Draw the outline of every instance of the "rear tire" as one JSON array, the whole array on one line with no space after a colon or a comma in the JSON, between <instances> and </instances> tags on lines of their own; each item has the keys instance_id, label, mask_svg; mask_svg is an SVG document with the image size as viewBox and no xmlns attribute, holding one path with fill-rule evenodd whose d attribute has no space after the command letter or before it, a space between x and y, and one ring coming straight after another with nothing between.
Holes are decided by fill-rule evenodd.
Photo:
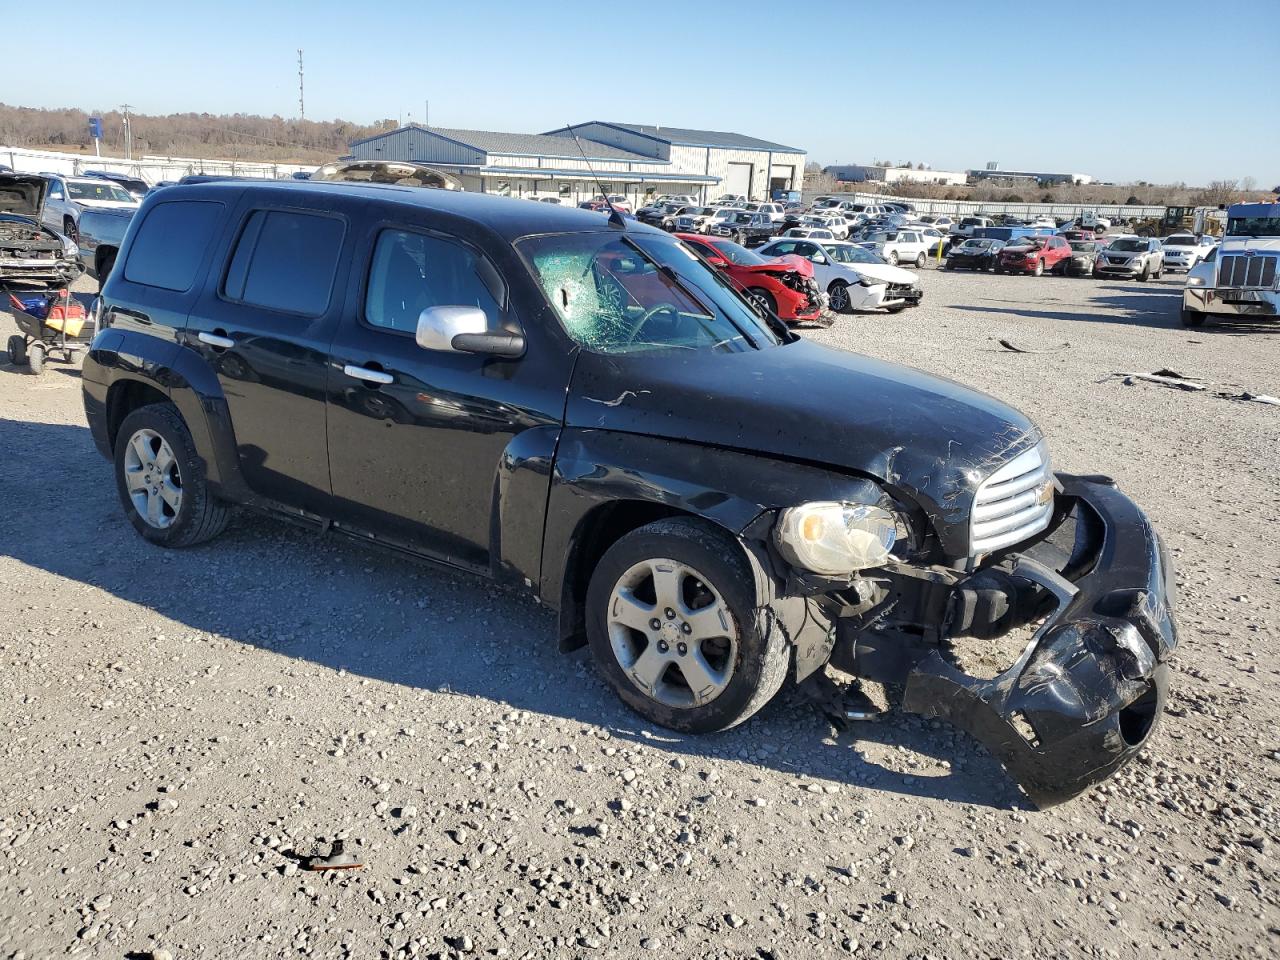
<instances>
[{"instance_id":1,"label":"rear tire","mask_svg":"<svg viewBox=\"0 0 1280 960\"><path fill-rule=\"evenodd\" d=\"M43 373L46 354L46 349L41 343L34 343L29 346L27 354L27 361L30 373L37 376Z\"/></svg>"},{"instance_id":2,"label":"rear tire","mask_svg":"<svg viewBox=\"0 0 1280 960\"><path fill-rule=\"evenodd\" d=\"M231 514L230 507L214 497L208 488L203 460L197 454L188 428L175 407L167 403L156 403L139 408L125 417L114 440L114 462L117 491L130 522L142 537L159 546L174 548L187 547L212 539L225 529ZM148 510L155 496L159 498L160 506L153 514Z\"/></svg>"},{"instance_id":3,"label":"rear tire","mask_svg":"<svg viewBox=\"0 0 1280 960\"><path fill-rule=\"evenodd\" d=\"M918 269L923 269L927 261L926 253L922 252L917 255L915 260L915 264Z\"/></svg>"},{"instance_id":4,"label":"rear tire","mask_svg":"<svg viewBox=\"0 0 1280 960\"><path fill-rule=\"evenodd\" d=\"M790 661L789 644L758 592L751 567L738 542L706 521L680 517L653 522L624 536L606 551L591 577L586 606L588 640L598 668L623 702L647 720L686 733L707 733L725 730L745 721L769 702L785 681ZM679 625L697 623L694 616L702 612L701 624L686 635ZM670 589L659 589L659 574Z\"/></svg>"},{"instance_id":5,"label":"rear tire","mask_svg":"<svg viewBox=\"0 0 1280 960\"><path fill-rule=\"evenodd\" d=\"M7 344L7 352L10 363L15 366L21 366L27 362L27 351L25 339L19 335L13 335L9 337Z\"/></svg>"},{"instance_id":6,"label":"rear tire","mask_svg":"<svg viewBox=\"0 0 1280 960\"><path fill-rule=\"evenodd\" d=\"M1188 309L1184 307L1181 311L1181 325L1185 328L1199 328L1205 323L1206 317L1205 313Z\"/></svg>"}]
</instances>

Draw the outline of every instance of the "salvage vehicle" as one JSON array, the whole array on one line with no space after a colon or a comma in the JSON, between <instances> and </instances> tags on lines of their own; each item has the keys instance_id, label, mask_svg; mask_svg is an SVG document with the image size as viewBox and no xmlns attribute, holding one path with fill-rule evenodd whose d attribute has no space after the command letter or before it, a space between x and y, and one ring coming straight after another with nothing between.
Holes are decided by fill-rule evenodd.
<instances>
[{"instance_id":1,"label":"salvage vehicle","mask_svg":"<svg viewBox=\"0 0 1280 960\"><path fill-rule=\"evenodd\" d=\"M1213 237L1206 235L1199 236L1189 233L1171 235L1162 241L1165 269L1170 270L1178 269L1188 271L1204 258L1219 242Z\"/></svg>"},{"instance_id":2,"label":"salvage vehicle","mask_svg":"<svg viewBox=\"0 0 1280 960\"><path fill-rule=\"evenodd\" d=\"M731 238L743 246L753 246L766 241L777 233L778 226L767 213L741 211L737 211L732 218L719 221L713 221L708 233L714 236Z\"/></svg>"},{"instance_id":3,"label":"salvage vehicle","mask_svg":"<svg viewBox=\"0 0 1280 960\"><path fill-rule=\"evenodd\" d=\"M813 265L803 258L794 256L764 257L731 241L692 234L677 234L678 238L684 241L713 267L731 279L749 299L786 322L812 321L820 317L828 301L815 280Z\"/></svg>"},{"instance_id":4,"label":"salvage vehicle","mask_svg":"<svg viewBox=\"0 0 1280 960\"><path fill-rule=\"evenodd\" d=\"M80 177L107 180L113 182L129 193L132 198L140 203L150 189L149 185L141 178L119 173L107 171L85 170L80 173Z\"/></svg>"},{"instance_id":5,"label":"salvage vehicle","mask_svg":"<svg viewBox=\"0 0 1280 960\"><path fill-rule=\"evenodd\" d=\"M1008 243L999 253L994 269L996 273L1028 273L1038 277L1047 272L1063 272L1072 252L1068 242L1057 236L1032 235L1020 237Z\"/></svg>"},{"instance_id":6,"label":"salvage vehicle","mask_svg":"<svg viewBox=\"0 0 1280 960\"><path fill-rule=\"evenodd\" d=\"M636 213L636 219L644 223L655 226L661 225L663 220L672 216L682 209L682 205L674 202L664 202L660 204L653 204L639 209Z\"/></svg>"},{"instance_id":7,"label":"salvage vehicle","mask_svg":"<svg viewBox=\"0 0 1280 960\"><path fill-rule=\"evenodd\" d=\"M48 182L44 176L13 173L0 173L0 286L11 283L66 286L82 273L77 246L71 239L41 222Z\"/></svg>"},{"instance_id":8,"label":"salvage vehicle","mask_svg":"<svg viewBox=\"0 0 1280 960\"><path fill-rule=\"evenodd\" d=\"M684 208L673 217L673 224L676 232L691 233L706 233L711 222L722 209L708 206L690 206Z\"/></svg>"},{"instance_id":9,"label":"salvage vehicle","mask_svg":"<svg viewBox=\"0 0 1280 960\"><path fill-rule=\"evenodd\" d=\"M950 232L952 236L967 238L973 237L978 230L995 226L994 220L988 217L980 216L968 216L960 219L958 223L953 226Z\"/></svg>"},{"instance_id":10,"label":"salvage vehicle","mask_svg":"<svg viewBox=\"0 0 1280 960\"><path fill-rule=\"evenodd\" d=\"M993 269L1000 251L1005 244L999 239L978 237L964 240L957 245L950 247L942 267L949 270L962 269L971 269L983 271Z\"/></svg>"},{"instance_id":11,"label":"salvage vehicle","mask_svg":"<svg viewBox=\"0 0 1280 960\"><path fill-rule=\"evenodd\" d=\"M858 242L861 246L873 252L891 265L896 266L901 262L914 262L917 268L923 268L930 252L937 241L932 238L926 238L921 231L906 229L884 229L878 230L863 231Z\"/></svg>"},{"instance_id":12,"label":"salvage vehicle","mask_svg":"<svg viewBox=\"0 0 1280 960\"><path fill-rule=\"evenodd\" d=\"M798 241L787 238L777 240L760 249L760 255L773 257L795 255L809 260L814 266L814 275L821 288L827 292L832 310L839 313L882 308L893 314L920 304L923 294L917 274L888 264L856 243L810 238Z\"/></svg>"},{"instance_id":13,"label":"salvage vehicle","mask_svg":"<svg viewBox=\"0 0 1280 960\"><path fill-rule=\"evenodd\" d=\"M78 247L81 264L85 271L101 283L111 271L129 224L138 208L94 208L83 211L80 217Z\"/></svg>"},{"instance_id":14,"label":"salvage vehicle","mask_svg":"<svg viewBox=\"0 0 1280 960\"><path fill-rule=\"evenodd\" d=\"M561 648L588 646L608 684L646 721L689 734L726 730L750 718L788 682L810 691L839 682L827 669L903 688L903 709L949 722L977 737L1038 805L1062 802L1106 778L1143 748L1163 708L1175 638L1171 569L1159 536L1141 510L1108 478L1054 472L1045 435L1029 418L992 397L919 371L807 341L752 305L683 241L637 222L484 194L336 183L229 180L167 188L144 201L100 297L102 323L82 372L83 401L94 444L110 462L121 506L134 530L153 545L182 548L217 536L237 504L450 566L532 596L558 613ZM955 654L957 643L1010 634L1028 637L1018 659L987 678Z\"/></svg>"},{"instance_id":15,"label":"salvage vehicle","mask_svg":"<svg viewBox=\"0 0 1280 960\"><path fill-rule=\"evenodd\" d=\"M1096 241L1086 240L1070 240L1069 244L1071 251L1070 259L1065 261L1064 272L1072 276L1093 276L1098 258L1102 255L1103 245Z\"/></svg>"},{"instance_id":16,"label":"salvage vehicle","mask_svg":"<svg viewBox=\"0 0 1280 960\"><path fill-rule=\"evenodd\" d=\"M1280 311L1280 203L1244 203L1228 206L1225 232L1221 244L1204 259L1211 265L1201 283L1193 283L1204 266L1193 269L1184 288L1181 318L1185 327L1200 327L1208 316L1221 320L1241 319L1252 321L1278 318Z\"/></svg>"},{"instance_id":17,"label":"salvage vehicle","mask_svg":"<svg viewBox=\"0 0 1280 960\"><path fill-rule=\"evenodd\" d=\"M78 237L80 215L86 209L95 208L136 209L139 203L124 189L108 180L45 174L48 184L42 217L43 223L76 241Z\"/></svg>"},{"instance_id":18,"label":"salvage vehicle","mask_svg":"<svg viewBox=\"0 0 1280 960\"><path fill-rule=\"evenodd\" d=\"M830 229L823 228L798 226L789 228L782 231L778 236L782 237L824 239L837 239Z\"/></svg>"},{"instance_id":19,"label":"salvage vehicle","mask_svg":"<svg viewBox=\"0 0 1280 960\"><path fill-rule=\"evenodd\" d=\"M1104 248L1095 265L1095 277L1129 277L1143 282L1151 278L1159 279L1163 271L1164 259L1163 249L1158 239L1133 236L1122 236L1114 239Z\"/></svg>"},{"instance_id":20,"label":"salvage vehicle","mask_svg":"<svg viewBox=\"0 0 1280 960\"><path fill-rule=\"evenodd\" d=\"M947 215L938 215L931 214L920 217L920 221L931 226L935 229L944 234L949 234L956 221L951 217Z\"/></svg>"}]
</instances>

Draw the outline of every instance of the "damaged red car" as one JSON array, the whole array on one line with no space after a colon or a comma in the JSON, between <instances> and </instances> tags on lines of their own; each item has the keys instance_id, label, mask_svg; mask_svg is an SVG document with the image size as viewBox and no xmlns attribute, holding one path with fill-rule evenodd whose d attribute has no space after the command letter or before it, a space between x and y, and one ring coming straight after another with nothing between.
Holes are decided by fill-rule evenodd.
<instances>
[{"instance_id":1,"label":"damaged red car","mask_svg":"<svg viewBox=\"0 0 1280 960\"><path fill-rule=\"evenodd\" d=\"M678 232L677 237L705 258L709 264L735 281L753 301L788 323L811 321L820 317L827 304L826 297L815 280L812 264L803 257L789 256L774 258L763 257L731 241Z\"/></svg>"}]
</instances>

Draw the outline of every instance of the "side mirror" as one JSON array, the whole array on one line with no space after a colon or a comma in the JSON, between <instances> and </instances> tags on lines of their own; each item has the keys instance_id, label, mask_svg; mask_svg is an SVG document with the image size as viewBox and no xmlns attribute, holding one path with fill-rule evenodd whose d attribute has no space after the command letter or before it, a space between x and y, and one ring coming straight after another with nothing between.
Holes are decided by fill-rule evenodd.
<instances>
[{"instance_id":1,"label":"side mirror","mask_svg":"<svg viewBox=\"0 0 1280 960\"><path fill-rule=\"evenodd\" d=\"M486 314L479 307L463 306L438 306L425 309L419 316L416 331L416 343L426 350L462 352L511 358L521 356L526 348L523 336L502 331L490 331Z\"/></svg>"},{"instance_id":2,"label":"side mirror","mask_svg":"<svg viewBox=\"0 0 1280 960\"><path fill-rule=\"evenodd\" d=\"M728 262L726 259L719 257L707 257L707 262L713 266L719 268L723 268L728 266Z\"/></svg>"}]
</instances>

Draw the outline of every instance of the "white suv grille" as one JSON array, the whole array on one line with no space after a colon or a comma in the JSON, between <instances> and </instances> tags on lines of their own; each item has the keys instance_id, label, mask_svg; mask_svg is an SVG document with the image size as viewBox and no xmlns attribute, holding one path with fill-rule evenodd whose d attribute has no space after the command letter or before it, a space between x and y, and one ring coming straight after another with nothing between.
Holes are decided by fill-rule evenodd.
<instances>
[{"instance_id":1,"label":"white suv grille","mask_svg":"<svg viewBox=\"0 0 1280 960\"><path fill-rule=\"evenodd\" d=\"M1043 442L1036 447L1021 454L997 470L981 484L976 494L971 519L971 556L986 554L1023 541L1046 528L1053 513L1053 481L1047 449Z\"/></svg>"}]
</instances>

